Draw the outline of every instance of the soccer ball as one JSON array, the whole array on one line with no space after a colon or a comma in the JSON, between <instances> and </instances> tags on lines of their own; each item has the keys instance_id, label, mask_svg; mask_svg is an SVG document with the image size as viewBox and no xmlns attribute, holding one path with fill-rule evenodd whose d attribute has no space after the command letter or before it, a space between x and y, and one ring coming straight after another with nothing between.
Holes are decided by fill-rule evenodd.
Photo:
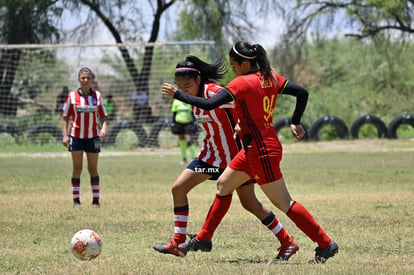
<instances>
[{"instance_id":1,"label":"soccer ball","mask_svg":"<svg viewBox=\"0 0 414 275\"><path fill-rule=\"evenodd\" d=\"M102 240L100 236L94 231L89 229L84 229L79 231L74 234L71 240L71 251L75 257L81 260L90 260L94 259L100 255L102 248Z\"/></svg>"}]
</instances>

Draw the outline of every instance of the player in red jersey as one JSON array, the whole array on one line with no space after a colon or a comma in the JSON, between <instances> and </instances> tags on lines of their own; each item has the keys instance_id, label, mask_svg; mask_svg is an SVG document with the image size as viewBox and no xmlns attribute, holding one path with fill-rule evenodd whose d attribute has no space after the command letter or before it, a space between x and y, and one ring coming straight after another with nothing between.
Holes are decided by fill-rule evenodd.
<instances>
[{"instance_id":1,"label":"player in red jersey","mask_svg":"<svg viewBox=\"0 0 414 275\"><path fill-rule=\"evenodd\" d=\"M243 144L243 150L239 152L219 178L216 196L201 230L196 237L179 247L196 251L212 245L211 239L218 225L230 207L233 191L250 178L254 178L271 202L286 214L310 239L319 245L315 250L315 257L312 261L317 263L324 262L338 252L338 245L325 232L305 207L291 198L280 170L280 162L282 158L282 148L273 125L273 112L278 94L288 94L296 97L296 105L290 127L294 136L299 139L303 137L305 132L300 122L307 103L308 93L305 89L294 82L290 82L272 71L265 49L259 44L251 45L245 42L237 42L229 52L230 62L237 77L227 85L225 90L220 91L215 97L207 100L191 96L178 90L171 84L163 84L162 93L207 110L213 109L223 104L234 101L240 121L239 125L241 130L239 134L242 138Z\"/></svg>"},{"instance_id":2,"label":"player in red jersey","mask_svg":"<svg viewBox=\"0 0 414 275\"><path fill-rule=\"evenodd\" d=\"M85 67L80 69L78 76L78 80L80 84L80 88L69 93L62 111L63 121L62 129L63 139L63 144L71 152L73 167L71 182L72 184L72 191L73 205L75 208L80 206L80 176L82 171L83 161L83 151L86 155L88 164L88 169L91 179L91 187L93 195L92 203L93 207L99 207L100 189L100 184L98 172L98 161L100 149L100 142L105 139L107 126L105 121L107 114L103 102L102 94L98 91L92 89L92 84L94 80L94 73L88 68ZM68 133L69 119L71 117L71 125ZM98 129L101 122L102 128Z\"/></svg>"},{"instance_id":3,"label":"player in red jersey","mask_svg":"<svg viewBox=\"0 0 414 275\"><path fill-rule=\"evenodd\" d=\"M206 135L199 155L187 167L176 180L172 187L174 209L174 238L167 244L155 244L153 249L163 253L184 257L188 251L178 246L186 241L187 225L189 213L189 204L187 196L188 192L201 183L207 180L216 180L221 174L241 147L240 141L234 139L234 134L233 130L237 122L233 102L208 111L192 106L193 113ZM188 56L186 60L177 64L175 74L175 81L179 88L186 93L205 99L214 97L224 88L214 81L223 77L227 70L223 59L219 59L213 64L208 64L194 56ZM237 193L244 208L254 214L267 228L273 232L281 243L280 258L286 260L298 250L296 242L288 233L270 210L259 202L254 193L254 185L246 179L244 184L236 188ZM208 247L202 249L206 252L212 249ZM289 253L285 254L288 249Z\"/></svg>"}]
</instances>

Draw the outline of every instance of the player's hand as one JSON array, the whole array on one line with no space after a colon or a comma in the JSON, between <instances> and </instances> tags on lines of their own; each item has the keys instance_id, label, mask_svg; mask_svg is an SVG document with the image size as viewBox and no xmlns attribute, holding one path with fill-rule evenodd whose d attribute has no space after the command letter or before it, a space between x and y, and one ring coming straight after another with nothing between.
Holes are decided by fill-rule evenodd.
<instances>
[{"instance_id":1,"label":"player's hand","mask_svg":"<svg viewBox=\"0 0 414 275\"><path fill-rule=\"evenodd\" d=\"M241 128L239 123L237 123L234 128L234 133L233 138L236 139L238 135L241 131Z\"/></svg>"},{"instance_id":2,"label":"player's hand","mask_svg":"<svg viewBox=\"0 0 414 275\"><path fill-rule=\"evenodd\" d=\"M63 146L67 148L68 148L69 144L69 137L66 135L64 135L62 141Z\"/></svg>"},{"instance_id":3,"label":"player's hand","mask_svg":"<svg viewBox=\"0 0 414 275\"><path fill-rule=\"evenodd\" d=\"M298 124L300 125L291 124L290 127L292 133L295 138L299 140L299 139L303 138L306 132L305 131L302 125Z\"/></svg>"},{"instance_id":4,"label":"player's hand","mask_svg":"<svg viewBox=\"0 0 414 275\"><path fill-rule=\"evenodd\" d=\"M162 95L165 95L170 97L173 98L175 93L177 90L177 88L173 85L169 83L163 83L161 91Z\"/></svg>"},{"instance_id":5,"label":"player's hand","mask_svg":"<svg viewBox=\"0 0 414 275\"><path fill-rule=\"evenodd\" d=\"M106 135L106 130L101 130L100 133L100 140L103 141L105 140L107 133Z\"/></svg>"}]
</instances>

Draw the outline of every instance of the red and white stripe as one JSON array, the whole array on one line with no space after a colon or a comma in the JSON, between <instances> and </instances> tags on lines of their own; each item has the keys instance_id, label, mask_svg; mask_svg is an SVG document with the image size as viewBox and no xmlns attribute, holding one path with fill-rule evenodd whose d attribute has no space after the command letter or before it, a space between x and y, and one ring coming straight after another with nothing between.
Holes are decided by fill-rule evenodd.
<instances>
[{"instance_id":1,"label":"red and white stripe","mask_svg":"<svg viewBox=\"0 0 414 275\"><path fill-rule=\"evenodd\" d=\"M198 121L201 128L205 131L206 135L203 141L203 145L200 151L198 158L207 163L216 167L225 168L232 158L237 154L238 150L236 143L233 137L233 131L234 125L232 125L231 120L225 110L228 109L234 123L238 122L237 121L236 115L233 104L226 104L210 111L201 109L197 107L193 106L193 112ZM203 98L209 98L217 94L222 88L221 86L215 83L207 83L204 85Z\"/></svg>"},{"instance_id":2,"label":"red and white stripe","mask_svg":"<svg viewBox=\"0 0 414 275\"><path fill-rule=\"evenodd\" d=\"M84 96L77 90L69 93L64 106L62 113L63 117L71 117L71 127L69 131L70 136L83 139L97 137L99 134L99 122L100 118L104 118L107 114L104 106L102 98L102 94L98 91L94 91Z\"/></svg>"}]
</instances>

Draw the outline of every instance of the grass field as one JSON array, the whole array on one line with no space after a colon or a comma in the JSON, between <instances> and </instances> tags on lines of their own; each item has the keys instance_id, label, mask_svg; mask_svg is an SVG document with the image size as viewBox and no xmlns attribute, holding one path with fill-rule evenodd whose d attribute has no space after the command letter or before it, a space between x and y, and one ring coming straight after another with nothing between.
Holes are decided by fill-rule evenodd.
<instances>
[{"instance_id":1,"label":"grass field","mask_svg":"<svg viewBox=\"0 0 414 275\"><path fill-rule=\"evenodd\" d=\"M325 264L313 265L306 263L313 257L315 245L279 210L271 207L282 223L298 242L301 250L285 264L267 264L277 253L278 243L275 237L252 215L243 210L235 195L230 209L214 236L212 253L190 253L184 258L160 254L152 249L154 243L167 242L173 233L171 185L182 169L178 150L160 151L137 150L120 152L104 149L100 157L101 197L101 209L91 208L91 192L85 163L81 181L81 209L72 209L70 180L71 162L69 152L44 152L40 154L18 152L0 153L0 274L414 274L414 140L365 140L310 143L286 144L282 168L290 191L294 198L308 208L320 224L340 245L339 253ZM93 229L101 235L104 243L102 254L95 261L83 262L74 258L69 250L70 237L77 231L86 228ZM214 196L215 182L206 182L189 193L190 207L189 233L198 232ZM256 194L267 206L271 205L257 186Z\"/></svg>"}]
</instances>

